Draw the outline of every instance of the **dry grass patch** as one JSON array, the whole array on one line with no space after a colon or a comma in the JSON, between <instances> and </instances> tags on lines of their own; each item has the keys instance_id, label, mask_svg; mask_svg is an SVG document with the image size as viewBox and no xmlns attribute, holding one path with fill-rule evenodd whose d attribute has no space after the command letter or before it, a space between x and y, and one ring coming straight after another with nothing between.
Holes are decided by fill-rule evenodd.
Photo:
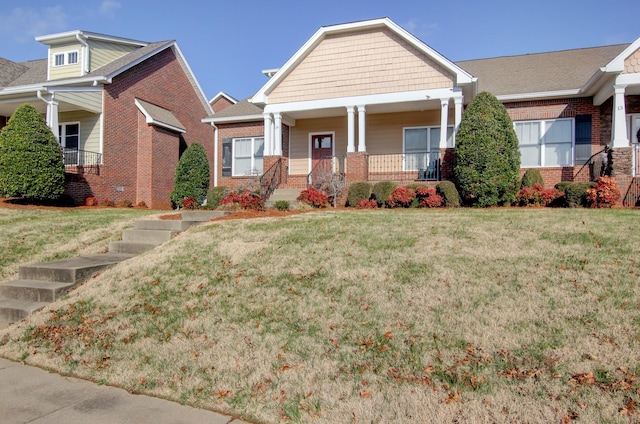
<instances>
[{"instance_id":1,"label":"dry grass patch","mask_svg":"<svg viewBox=\"0 0 640 424\"><path fill-rule=\"evenodd\" d=\"M639 419L640 327L640 233L637 210L462 210L328 211L282 218L224 221L192 229L160 248L118 265L42 313L0 335L0 354L82 377L264 422L535 422L567 422L577 418L586 422L627 422Z\"/></svg>"}]
</instances>

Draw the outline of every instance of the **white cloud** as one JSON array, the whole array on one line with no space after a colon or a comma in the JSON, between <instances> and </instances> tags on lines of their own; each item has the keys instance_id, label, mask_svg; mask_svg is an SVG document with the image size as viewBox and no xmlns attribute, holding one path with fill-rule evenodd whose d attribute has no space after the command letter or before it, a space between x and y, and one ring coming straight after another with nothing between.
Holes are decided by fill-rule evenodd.
<instances>
[{"instance_id":1,"label":"white cloud","mask_svg":"<svg viewBox=\"0 0 640 424\"><path fill-rule=\"evenodd\" d=\"M115 11L116 11L121 8L121 3L113 0L103 0L99 8L100 14L105 15L112 17L113 16Z\"/></svg>"},{"instance_id":2,"label":"white cloud","mask_svg":"<svg viewBox=\"0 0 640 424\"><path fill-rule=\"evenodd\" d=\"M438 30L438 25L434 23L435 24L428 24L420 22L420 20L413 18L404 24L403 27L412 34L424 41L430 36Z\"/></svg>"},{"instance_id":3,"label":"white cloud","mask_svg":"<svg viewBox=\"0 0 640 424\"><path fill-rule=\"evenodd\" d=\"M13 39L13 41L21 43L33 41L34 36L50 34L67 29L67 16L61 6L55 6L53 7L46 7L38 10L31 8L14 8L7 14L0 15L0 33L5 33L5 40L7 36Z\"/></svg>"}]
</instances>

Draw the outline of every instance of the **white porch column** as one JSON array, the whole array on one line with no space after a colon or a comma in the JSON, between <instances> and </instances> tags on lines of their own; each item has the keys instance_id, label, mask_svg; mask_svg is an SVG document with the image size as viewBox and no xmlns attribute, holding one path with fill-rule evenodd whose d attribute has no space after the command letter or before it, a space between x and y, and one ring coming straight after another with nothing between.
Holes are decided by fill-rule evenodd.
<instances>
[{"instance_id":1,"label":"white porch column","mask_svg":"<svg viewBox=\"0 0 640 424\"><path fill-rule=\"evenodd\" d=\"M458 132L462 117L462 116L463 97L458 97L454 99L455 107L455 125L453 133L453 146L455 146L455 141L457 132Z\"/></svg>"},{"instance_id":2,"label":"white porch column","mask_svg":"<svg viewBox=\"0 0 640 424\"><path fill-rule=\"evenodd\" d=\"M274 150L273 154L276 156L282 156L282 115L279 113L274 113L274 140L273 147L274 145Z\"/></svg>"},{"instance_id":3,"label":"white porch column","mask_svg":"<svg viewBox=\"0 0 640 424\"><path fill-rule=\"evenodd\" d=\"M622 85L614 85L613 107L612 138L611 148L624 147L629 147L629 141L627 138L626 117L625 96L625 90L626 86Z\"/></svg>"},{"instance_id":4,"label":"white porch column","mask_svg":"<svg viewBox=\"0 0 640 424\"><path fill-rule=\"evenodd\" d=\"M47 103L47 123L53 133L55 137L56 141L59 141L59 130L58 107L58 102L53 100Z\"/></svg>"},{"instance_id":5,"label":"white porch column","mask_svg":"<svg viewBox=\"0 0 640 424\"><path fill-rule=\"evenodd\" d=\"M357 105L358 115L358 152L366 152L366 109L364 105Z\"/></svg>"},{"instance_id":6,"label":"white porch column","mask_svg":"<svg viewBox=\"0 0 640 424\"><path fill-rule=\"evenodd\" d=\"M355 152L355 106L347 106L348 128L348 138L347 151L348 153Z\"/></svg>"},{"instance_id":7,"label":"white porch column","mask_svg":"<svg viewBox=\"0 0 640 424\"><path fill-rule=\"evenodd\" d=\"M441 99L441 114L440 135L439 148L442 149L446 148L447 136L448 111L449 98L445 99Z\"/></svg>"},{"instance_id":8,"label":"white porch column","mask_svg":"<svg viewBox=\"0 0 640 424\"><path fill-rule=\"evenodd\" d=\"M264 156L270 156L273 154L272 139L272 129L273 123L271 114L266 113L264 116Z\"/></svg>"}]
</instances>

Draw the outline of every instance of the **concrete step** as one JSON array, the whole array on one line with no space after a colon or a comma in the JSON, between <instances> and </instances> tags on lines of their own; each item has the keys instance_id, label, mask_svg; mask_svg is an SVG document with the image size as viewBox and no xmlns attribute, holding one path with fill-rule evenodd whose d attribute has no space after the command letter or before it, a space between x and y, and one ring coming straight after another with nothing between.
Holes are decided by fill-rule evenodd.
<instances>
[{"instance_id":1,"label":"concrete step","mask_svg":"<svg viewBox=\"0 0 640 424\"><path fill-rule=\"evenodd\" d=\"M124 230L122 233L122 241L131 242L137 242L141 243L154 244L158 245L170 240L176 233L175 231L161 230L137 230Z\"/></svg>"},{"instance_id":2,"label":"concrete step","mask_svg":"<svg viewBox=\"0 0 640 424\"><path fill-rule=\"evenodd\" d=\"M26 317L43 308L49 304L49 302L36 302L24 300L10 299L0 299L0 329L5 327L13 323L17 322Z\"/></svg>"},{"instance_id":3,"label":"concrete step","mask_svg":"<svg viewBox=\"0 0 640 424\"><path fill-rule=\"evenodd\" d=\"M295 207L297 203L297 197L299 196L302 189L296 189L276 189L274 192L265 203L265 208L273 208L276 201L288 201L290 209Z\"/></svg>"},{"instance_id":4,"label":"concrete step","mask_svg":"<svg viewBox=\"0 0 640 424\"><path fill-rule=\"evenodd\" d=\"M75 286L73 283L61 283L36 280L17 280L0 283L0 298L22 300L36 302L53 302L62 295Z\"/></svg>"},{"instance_id":5,"label":"concrete step","mask_svg":"<svg viewBox=\"0 0 640 424\"><path fill-rule=\"evenodd\" d=\"M197 222L181 220L139 220L134 222L134 230L161 230L177 232L181 232L186 230L192 225Z\"/></svg>"},{"instance_id":6,"label":"concrete step","mask_svg":"<svg viewBox=\"0 0 640 424\"><path fill-rule=\"evenodd\" d=\"M231 212L225 211L218 211L196 210L181 210L182 220L194 222L205 222L210 220L216 218L229 214Z\"/></svg>"},{"instance_id":7,"label":"concrete step","mask_svg":"<svg viewBox=\"0 0 640 424\"><path fill-rule=\"evenodd\" d=\"M124 254L137 255L143 253L152 249L158 246L158 244L154 243L128 242L129 241L117 241L115 242L110 242L109 247L109 252L119 254Z\"/></svg>"},{"instance_id":8,"label":"concrete step","mask_svg":"<svg viewBox=\"0 0 640 424\"><path fill-rule=\"evenodd\" d=\"M33 280L48 281L77 284L103 269L110 266L132 257L134 255L128 254L119 254L109 253L99 255L89 256L85 256L38 264L33 264L20 266L19 271L19 279L24 280Z\"/></svg>"}]
</instances>

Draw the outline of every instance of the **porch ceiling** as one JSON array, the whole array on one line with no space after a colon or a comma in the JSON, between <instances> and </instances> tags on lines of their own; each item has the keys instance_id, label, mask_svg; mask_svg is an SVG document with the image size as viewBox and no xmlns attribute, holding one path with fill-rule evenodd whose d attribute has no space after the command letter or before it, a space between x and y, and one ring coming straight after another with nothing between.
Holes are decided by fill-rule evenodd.
<instances>
[{"instance_id":1,"label":"porch ceiling","mask_svg":"<svg viewBox=\"0 0 640 424\"><path fill-rule=\"evenodd\" d=\"M40 113L45 114L47 108L46 103L39 99L35 96L22 96L8 99L0 98L0 116L11 116L17 108L26 103L33 105ZM59 103L58 109L59 113L64 112L68 112L80 110L85 110L72 103L62 101L58 101Z\"/></svg>"}]
</instances>

